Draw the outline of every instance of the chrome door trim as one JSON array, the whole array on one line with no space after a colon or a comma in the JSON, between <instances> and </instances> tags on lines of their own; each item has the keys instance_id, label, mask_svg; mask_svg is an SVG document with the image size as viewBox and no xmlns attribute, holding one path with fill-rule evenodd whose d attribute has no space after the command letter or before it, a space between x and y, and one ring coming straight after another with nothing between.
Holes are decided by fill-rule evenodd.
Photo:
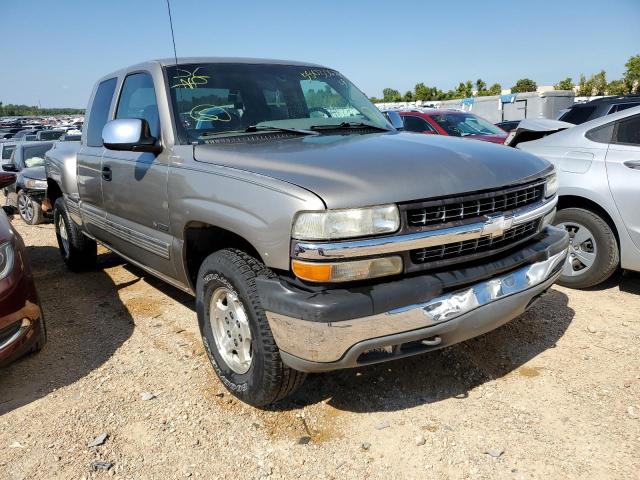
<instances>
[{"instance_id":1,"label":"chrome door trim","mask_svg":"<svg viewBox=\"0 0 640 480\"><path fill-rule=\"evenodd\" d=\"M170 244L144 234L127 227L89 211L84 206L80 206L84 216L88 217L95 226L115 236L147 251L166 259L170 259Z\"/></svg>"}]
</instances>

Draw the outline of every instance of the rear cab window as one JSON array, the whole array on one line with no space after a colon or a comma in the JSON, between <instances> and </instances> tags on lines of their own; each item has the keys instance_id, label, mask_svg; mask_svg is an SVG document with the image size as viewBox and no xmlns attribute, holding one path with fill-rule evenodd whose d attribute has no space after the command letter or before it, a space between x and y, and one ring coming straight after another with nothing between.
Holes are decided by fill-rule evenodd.
<instances>
[{"instance_id":1,"label":"rear cab window","mask_svg":"<svg viewBox=\"0 0 640 480\"><path fill-rule=\"evenodd\" d=\"M2 160L7 160L11 159L12 154L16 147L15 145L7 145L3 147L2 152Z\"/></svg>"},{"instance_id":2,"label":"rear cab window","mask_svg":"<svg viewBox=\"0 0 640 480\"><path fill-rule=\"evenodd\" d=\"M108 120L109 112L117 82L117 78L112 78L101 82L98 87L89 113L89 117L87 127L87 146L94 147L103 147L102 135L102 131Z\"/></svg>"}]
</instances>

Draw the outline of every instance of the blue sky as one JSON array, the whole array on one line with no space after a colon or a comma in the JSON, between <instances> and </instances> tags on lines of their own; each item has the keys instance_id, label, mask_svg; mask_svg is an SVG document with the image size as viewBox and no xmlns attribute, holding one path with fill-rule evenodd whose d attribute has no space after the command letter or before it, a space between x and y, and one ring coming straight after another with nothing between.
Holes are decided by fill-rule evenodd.
<instances>
[{"instance_id":1,"label":"blue sky","mask_svg":"<svg viewBox=\"0 0 640 480\"><path fill-rule=\"evenodd\" d=\"M554 83L568 75L576 80L580 73L591 74L605 68L609 80L621 76L627 58L640 52L640 0L591 1L585 0L520 2L514 1L341 0L307 1L219 1L171 0L178 56L237 56L279 58L310 61L337 68L369 95L379 96L386 85L406 92L419 81L447 90L461 81L481 78L489 84L498 82L508 89L517 79L528 76L542 85ZM0 101L48 106L85 107L93 82L106 73L142 60L173 56L165 0L27 1L0 1L1 34L0 47Z\"/></svg>"}]
</instances>

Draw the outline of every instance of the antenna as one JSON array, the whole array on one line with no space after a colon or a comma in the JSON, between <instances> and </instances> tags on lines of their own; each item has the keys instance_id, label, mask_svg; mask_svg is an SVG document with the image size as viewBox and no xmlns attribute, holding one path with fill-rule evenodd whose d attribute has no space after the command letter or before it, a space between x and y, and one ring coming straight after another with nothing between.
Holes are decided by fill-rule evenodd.
<instances>
[{"instance_id":1,"label":"antenna","mask_svg":"<svg viewBox=\"0 0 640 480\"><path fill-rule=\"evenodd\" d=\"M166 0L167 6L170 25L171 34L173 46L174 55L176 66L178 65L178 61L177 57L175 41L174 32L171 13L170 0Z\"/></svg>"}]
</instances>

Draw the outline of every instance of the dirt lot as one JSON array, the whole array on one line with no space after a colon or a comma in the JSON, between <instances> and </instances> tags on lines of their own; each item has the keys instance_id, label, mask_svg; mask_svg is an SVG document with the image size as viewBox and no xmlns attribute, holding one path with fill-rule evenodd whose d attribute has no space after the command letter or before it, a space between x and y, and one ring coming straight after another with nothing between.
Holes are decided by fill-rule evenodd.
<instances>
[{"instance_id":1,"label":"dirt lot","mask_svg":"<svg viewBox=\"0 0 640 480\"><path fill-rule=\"evenodd\" d=\"M312 376L293 398L265 412L235 401L215 377L201 346L192 299L102 250L99 260L102 268L87 274L73 274L63 269L51 224L31 228L16 219L12 220L29 247L49 331L49 342L43 351L0 371L0 479L102 478L320 478L639 478L640 454L640 275L619 275L601 290L582 292L556 288L527 314L483 337L437 352L384 365ZM111 462L110 470L93 471L92 462ZM87 444L103 433L108 435L103 444L92 448Z\"/></svg>"}]
</instances>

